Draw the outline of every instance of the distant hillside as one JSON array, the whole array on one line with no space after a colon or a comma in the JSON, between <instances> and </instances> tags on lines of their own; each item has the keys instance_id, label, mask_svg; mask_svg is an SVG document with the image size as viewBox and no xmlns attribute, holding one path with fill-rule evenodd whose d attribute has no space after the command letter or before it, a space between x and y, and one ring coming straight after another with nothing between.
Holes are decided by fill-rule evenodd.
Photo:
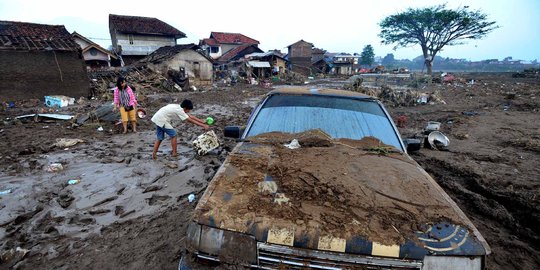
<instances>
[{"instance_id":1,"label":"distant hillside","mask_svg":"<svg viewBox=\"0 0 540 270\"><path fill-rule=\"evenodd\" d=\"M436 56L433 66L433 71L457 71L480 72L518 72L530 68L540 68L540 63L537 61L512 60L511 57L506 58L502 61L495 59L491 59L479 61L469 61L465 59L455 59ZM381 63L388 69L395 69L405 67L412 71L412 70L417 71L425 70L423 56L419 56L411 60L405 59L388 61Z\"/></svg>"}]
</instances>

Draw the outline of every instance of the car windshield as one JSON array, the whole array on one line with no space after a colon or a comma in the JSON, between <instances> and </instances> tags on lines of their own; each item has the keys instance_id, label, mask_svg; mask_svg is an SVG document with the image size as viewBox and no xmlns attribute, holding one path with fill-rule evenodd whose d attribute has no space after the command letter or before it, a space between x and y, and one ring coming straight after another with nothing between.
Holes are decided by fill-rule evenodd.
<instances>
[{"instance_id":1,"label":"car windshield","mask_svg":"<svg viewBox=\"0 0 540 270\"><path fill-rule=\"evenodd\" d=\"M298 133L313 129L321 129L333 138L344 138L360 140L365 137L370 136L377 138L387 145L391 145L403 152L399 138L382 108L377 102L370 100L362 100L329 96L287 95L273 95L268 98L250 126L246 138L269 132L275 132Z\"/></svg>"}]
</instances>

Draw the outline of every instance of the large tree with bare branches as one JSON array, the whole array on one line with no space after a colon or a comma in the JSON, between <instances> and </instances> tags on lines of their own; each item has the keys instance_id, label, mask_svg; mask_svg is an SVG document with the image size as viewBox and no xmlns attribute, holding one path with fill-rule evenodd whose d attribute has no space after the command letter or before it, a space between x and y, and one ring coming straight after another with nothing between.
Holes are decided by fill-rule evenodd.
<instances>
[{"instance_id":1,"label":"large tree with bare branches","mask_svg":"<svg viewBox=\"0 0 540 270\"><path fill-rule=\"evenodd\" d=\"M480 39L490 32L498 27L494 21L489 21L486 14L479 11L475 11L469 10L467 6L454 9L447 9L445 4L437 6L417 9L410 8L403 12L386 17L383 21L379 23L381 30L379 36L383 39L382 43L387 45L396 43L394 49L419 44L421 47L427 69L428 75L432 74L433 61L437 53L446 45L458 45L469 39Z\"/></svg>"}]
</instances>

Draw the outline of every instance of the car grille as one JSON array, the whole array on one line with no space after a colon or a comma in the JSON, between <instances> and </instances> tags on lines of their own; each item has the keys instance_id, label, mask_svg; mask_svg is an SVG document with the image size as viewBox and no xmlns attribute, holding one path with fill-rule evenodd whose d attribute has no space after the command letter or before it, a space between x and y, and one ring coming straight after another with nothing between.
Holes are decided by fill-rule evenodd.
<instances>
[{"instance_id":1,"label":"car grille","mask_svg":"<svg viewBox=\"0 0 540 270\"><path fill-rule=\"evenodd\" d=\"M268 244L262 243L258 243L258 267L264 269L327 269L331 270L348 269L421 269L422 265L422 261L408 260L404 260L355 255L322 251L308 250Z\"/></svg>"}]
</instances>

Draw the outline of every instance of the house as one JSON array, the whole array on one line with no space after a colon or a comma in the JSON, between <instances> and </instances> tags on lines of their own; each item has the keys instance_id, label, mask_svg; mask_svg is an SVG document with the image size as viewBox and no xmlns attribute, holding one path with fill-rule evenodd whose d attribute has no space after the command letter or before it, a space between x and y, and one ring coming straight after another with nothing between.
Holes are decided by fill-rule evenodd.
<instances>
[{"instance_id":1,"label":"house","mask_svg":"<svg viewBox=\"0 0 540 270\"><path fill-rule=\"evenodd\" d=\"M312 60L311 58L312 63L314 63L324 59L324 55L326 52L325 50L317 48L313 48L312 51Z\"/></svg>"},{"instance_id":2,"label":"house","mask_svg":"<svg viewBox=\"0 0 540 270\"><path fill-rule=\"evenodd\" d=\"M312 65L312 54L313 44L305 41L301 40L288 46L288 53L289 69L295 72L308 76L312 73L311 69Z\"/></svg>"},{"instance_id":3,"label":"house","mask_svg":"<svg viewBox=\"0 0 540 270\"><path fill-rule=\"evenodd\" d=\"M177 39L186 37L185 34L172 26L156 18L133 16L129 16L109 14L109 29L111 37L113 50L115 53L121 55L122 59L125 64L129 64L141 59L163 46L173 46L177 44Z\"/></svg>"},{"instance_id":4,"label":"house","mask_svg":"<svg viewBox=\"0 0 540 270\"><path fill-rule=\"evenodd\" d=\"M261 75L261 72L257 72L258 76L259 77L263 76L263 77L267 77L271 75L276 75L285 73L286 68L287 66L287 62L279 51L272 50L265 53L254 53L244 56L249 62L247 63L253 66L257 66L255 65L262 66L260 65L268 66L270 72L266 72L265 76ZM267 65L262 63L268 63Z\"/></svg>"},{"instance_id":5,"label":"house","mask_svg":"<svg viewBox=\"0 0 540 270\"><path fill-rule=\"evenodd\" d=\"M163 74L167 74L170 70L181 71L185 77L186 77L196 84L204 84L211 83L213 79L213 66L212 59L209 58L200 47L194 44L184 44L186 45L165 46L160 48L138 62L144 64L145 64L150 68Z\"/></svg>"},{"instance_id":6,"label":"house","mask_svg":"<svg viewBox=\"0 0 540 270\"><path fill-rule=\"evenodd\" d=\"M325 60L325 55L326 51L318 48L313 48L312 51L312 60L311 58L312 66L312 72L315 73L321 73L325 74L329 72L330 69L327 62Z\"/></svg>"},{"instance_id":7,"label":"house","mask_svg":"<svg viewBox=\"0 0 540 270\"><path fill-rule=\"evenodd\" d=\"M105 49L99 45L93 42L87 38L76 32L72 32L72 36L77 43L81 47L84 60L88 69L98 69L106 67L111 67L111 61L118 62L118 57L111 52Z\"/></svg>"},{"instance_id":8,"label":"house","mask_svg":"<svg viewBox=\"0 0 540 270\"><path fill-rule=\"evenodd\" d=\"M259 49L257 45L253 44L245 44L237 47L233 49L228 51L220 57L219 58L215 60L215 64L219 66L220 66L221 70L227 63L232 62L238 60L242 58L246 55L254 53L260 53L264 52L260 49Z\"/></svg>"},{"instance_id":9,"label":"house","mask_svg":"<svg viewBox=\"0 0 540 270\"><path fill-rule=\"evenodd\" d=\"M226 54L230 51L237 48L241 46L252 45L256 46L261 43L256 40L239 33L211 32L210 37L206 39L200 40L199 44L207 53L212 59L216 59L220 58Z\"/></svg>"},{"instance_id":10,"label":"house","mask_svg":"<svg viewBox=\"0 0 540 270\"><path fill-rule=\"evenodd\" d=\"M89 83L83 58L81 53L81 49L63 25L50 25L9 21L0 21L0 102L28 99L44 99L44 96L53 95L62 95L77 98L89 95Z\"/></svg>"},{"instance_id":11,"label":"house","mask_svg":"<svg viewBox=\"0 0 540 270\"><path fill-rule=\"evenodd\" d=\"M332 73L338 75L351 75L357 72L360 68L359 62L360 60L360 55L356 54L352 55L348 53L340 53L333 56L333 66Z\"/></svg>"}]
</instances>

